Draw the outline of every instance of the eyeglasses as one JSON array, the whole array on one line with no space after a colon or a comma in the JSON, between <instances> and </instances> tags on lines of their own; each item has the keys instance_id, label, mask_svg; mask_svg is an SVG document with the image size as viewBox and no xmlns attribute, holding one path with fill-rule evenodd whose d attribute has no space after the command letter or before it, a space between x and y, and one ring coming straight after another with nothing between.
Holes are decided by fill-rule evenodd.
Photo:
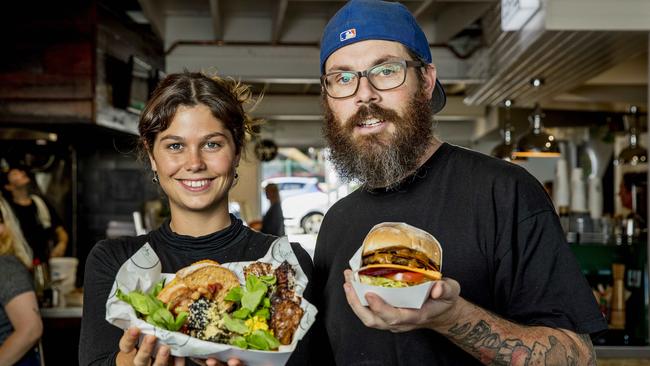
<instances>
[{"instance_id":1,"label":"eyeglasses","mask_svg":"<svg viewBox=\"0 0 650 366\"><path fill-rule=\"evenodd\" d=\"M423 67L427 65L423 62L419 61L402 60L400 61L392 61L373 66L364 71L336 71L325 74L321 76L321 84L329 97L336 99L346 98L355 95L358 90L361 77L367 77L370 84L377 90L384 91L396 88L402 85L405 81L407 67Z\"/></svg>"}]
</instances>

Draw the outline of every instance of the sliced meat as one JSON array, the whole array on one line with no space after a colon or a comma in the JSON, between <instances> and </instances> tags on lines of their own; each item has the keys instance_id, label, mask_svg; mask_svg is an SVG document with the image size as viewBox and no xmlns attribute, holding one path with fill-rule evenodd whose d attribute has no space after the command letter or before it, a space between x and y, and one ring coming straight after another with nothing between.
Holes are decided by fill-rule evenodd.
<instances>
[{"instance_id":1,"label":"sliced meat","mask_svg":"<svg viewBox=\"0 0 650 366\"><path fill-rule=\"evenodd\" d=\"M271 264L267 263L259 262L254 262L244 268L244 274L246 279L251 274L259 277L264 276L272 275L273 273Z\"/></svg>"},{"instance_id":2,"label":"sliced meat","mask_svg":"<svg viewBox=\"0 0 650 366\"><path fill-rule=\"evenodd\" d=\"M271 304L282 299L288 299L299 304L300 304L300 298L295 293L295 271L287 261L285 261L275 269L274 274L276 278L276 287L271 297Z\"/></svg>"},{"instance_id":3,"label":"sliced meat","mask_svg":"<svg viewBox=\"0 0 650 366\"><path fill-rule=\"evenodd\" d=\"M284 261L274 272L276 279L276 285L271 298L271 319L270 326L276 336L282 345L287 345L291 343L293 335L298 327L304 310L300 307L301 298L295 294L295 271L288 262Z\"/></svg>"},{"instance_id":4,"label":"sliced meat","mask_svg":"<svg viewBox=\"0 0 650 366\"><path fill-rule=\"evenodd\" d=\"M281 299L272 304L271 311L271 321L270 326L273 331L275 336L283 345L287 345L291 344L293 335L297 329L300 323L300 320L303 314L303 309L295 302L289 299Z\"/></svg>"}]
</instances>

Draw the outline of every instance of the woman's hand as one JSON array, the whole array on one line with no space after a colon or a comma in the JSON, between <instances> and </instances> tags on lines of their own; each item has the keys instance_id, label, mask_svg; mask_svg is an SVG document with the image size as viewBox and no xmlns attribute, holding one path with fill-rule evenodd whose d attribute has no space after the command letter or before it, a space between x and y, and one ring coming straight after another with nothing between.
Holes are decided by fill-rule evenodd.
<instances>
[{"instance_id":1,"label":"woman's hand","mask_svg":"<svg viewBox=\"0 0 650 366\"><path fill-rule=\"evenodd\" d=\"M118 353L117 362L118 366L134 365L135 366L162 366L164 365L185 366L185 358L176 357L170 356L169 346L161 345L156 353L154 363L150 362L152 357L154 357L153 352L156 342L156 337L149 335L145 336L139 350L136 347L140 332L139 328L133 327L126 330L119 343L120 352ZM192 358L192 361L200 365L209 366L245 366L237 359L233 358L229 359L227 363L224 363L212 358L205 360Z\"/></svg>"},{"instance_id":2,"label":"woman's hand","mask_svg":"<svg viewBox=\"0 0 650 366\"><path fill-rule=\"evenodd\" d=\"M191 358L191 360L199 365L204 366L244 366L244 364L239 360L234 358L230 358L227 362L227 363L222 362L212 358L205 359L207 360Z\"/></svg>"},{"instance_id":3,"label":"woman's hand","mask_svg":"<svg viewBox=\"0 0 650 366\"><path fill-rule=\"evenodd\" d=\"M132 365L137 366L166 366L172 364L175 366L185 366L185 358L171 357L169 347L165 345L161 345L155 355L153 353L157 340L155 336L150 335L146 335L141 343L140 348L136 348L140 332L138 328L133 327L126 330L119 343L119 347L120 351L117 356L116 364L119 366L128 366ZM151 360L154 356L155 358L151 364ZM169 362L173 360L173 363Z\"/></svg>"}]
</instances>

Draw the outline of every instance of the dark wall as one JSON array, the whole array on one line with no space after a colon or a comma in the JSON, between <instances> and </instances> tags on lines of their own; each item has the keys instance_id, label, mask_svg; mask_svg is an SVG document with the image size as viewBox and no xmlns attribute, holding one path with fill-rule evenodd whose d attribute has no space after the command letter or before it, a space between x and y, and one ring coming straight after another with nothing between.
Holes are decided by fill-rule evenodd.
<instances>
[{"instance_id":1,"label":"dark wall","mask_svg":"<svg viewBox=\"0 0 650 366\"><path fill-rule=\"evenodd\" d=\"M115 132L102 128L94 128L93 137L77 142L76 151L78 163L77 192L78 203L77 212L77 255L81 261L78 273L78 284L82 285L85 259L91 249L98 241L106 238L106 230L110 220L133 222L132 213L142 209L144 202L161 197L157 186L151 182L151 174L148 162L140 161L136 158L135 143L136 136Z\"/></svg>"}]
</instances>

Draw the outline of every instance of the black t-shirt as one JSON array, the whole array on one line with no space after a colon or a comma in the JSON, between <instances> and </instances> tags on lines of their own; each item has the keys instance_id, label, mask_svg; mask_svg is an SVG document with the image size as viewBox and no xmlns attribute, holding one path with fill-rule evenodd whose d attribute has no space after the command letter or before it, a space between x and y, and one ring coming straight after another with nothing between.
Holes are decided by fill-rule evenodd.
<instances>
[{"instance_id":1,"label":"black t-shirt","mask_svg":"<svg viewBox=\"0 0 650 366\"><path fill-rule=\"evenodd\" d=\"M372 226L382 222L404 222L429 232L439 240L443 249L442 274L460 282L462 296L467 300L517 323L565 328L580 333L592 333L606 329L607 325L598 309L591 291L567 243L550 199L536 179L519 166L444 143L423 166L396 189L371 191L361 188L336 203L328 212L322 224L315 251L314 263L317 306L328 337L313 342L326 345L328 339L337 365L472 365L480 362L433 330L418 330L402 333L393 333L365 327L352 311L345 298L343 271L349 267L348 262ZM326 354L320 354L318 360L326 360Z\"/></svg>"},{"instance_id":2,"label":"black t-shirt","mask_svg":"<svg viewBox=\"0 0 650 366\"><path fill-rule=\"evenodd\" d=\"M33 202L29 205L25 206L17 204L10 200L10 204L14 213L19 222L23 234L27 242L33 250L34 258L38 258L42 262L46 262L49 258L50 246L55 244L55 228L61 225L61 220L50 205L44 200L49 212L51 220L51 226L46 229L38 218L37 205Z\"/></svg>"},{"instance_id":3,"label":"black t-shirt","mask_svg":"<svg viewBox=\"0 0 650 366\"><path fill-rule=\"evenodd\" d=\"M268 210L264 216L262 222L261 232L273 235L279 236L283 236L285 233L284 223L284 219L281 204L280 202L276 202L270 206Z\"/></svg>"},{"instance_id":4,"label":"black t-shirt","mask_svg":"<svg viewBox=\"0 0 650 366\"><path fill-rule=\"evenodd\" d=\"M107 240L101 241L94 246L87 258L84 287L84 303L79 349L79 357L80 365L115 365L115 359L118 352L118 343L123 334L122 330L108 323L105 319L105 305L117 273L122 264L147 242L151 245L160 260L163 273L173 273L181 268L203 259L211 259L223 263L255 260L264 256L276 237L256 232L243 225L240 220L231 215L232 224L228 228L212 234L196 238L177 234L171 231L168 221L150 233L139 237ZM312 303L311 294L312 264L310 257L300 245L292 243L293 250L310 282L302 295ZM303 365L306 358L307 344L310 338L308 333L299 343L288 364ZM185 364L194 365L188 358Z\"/></svg>"}]
</instances>

